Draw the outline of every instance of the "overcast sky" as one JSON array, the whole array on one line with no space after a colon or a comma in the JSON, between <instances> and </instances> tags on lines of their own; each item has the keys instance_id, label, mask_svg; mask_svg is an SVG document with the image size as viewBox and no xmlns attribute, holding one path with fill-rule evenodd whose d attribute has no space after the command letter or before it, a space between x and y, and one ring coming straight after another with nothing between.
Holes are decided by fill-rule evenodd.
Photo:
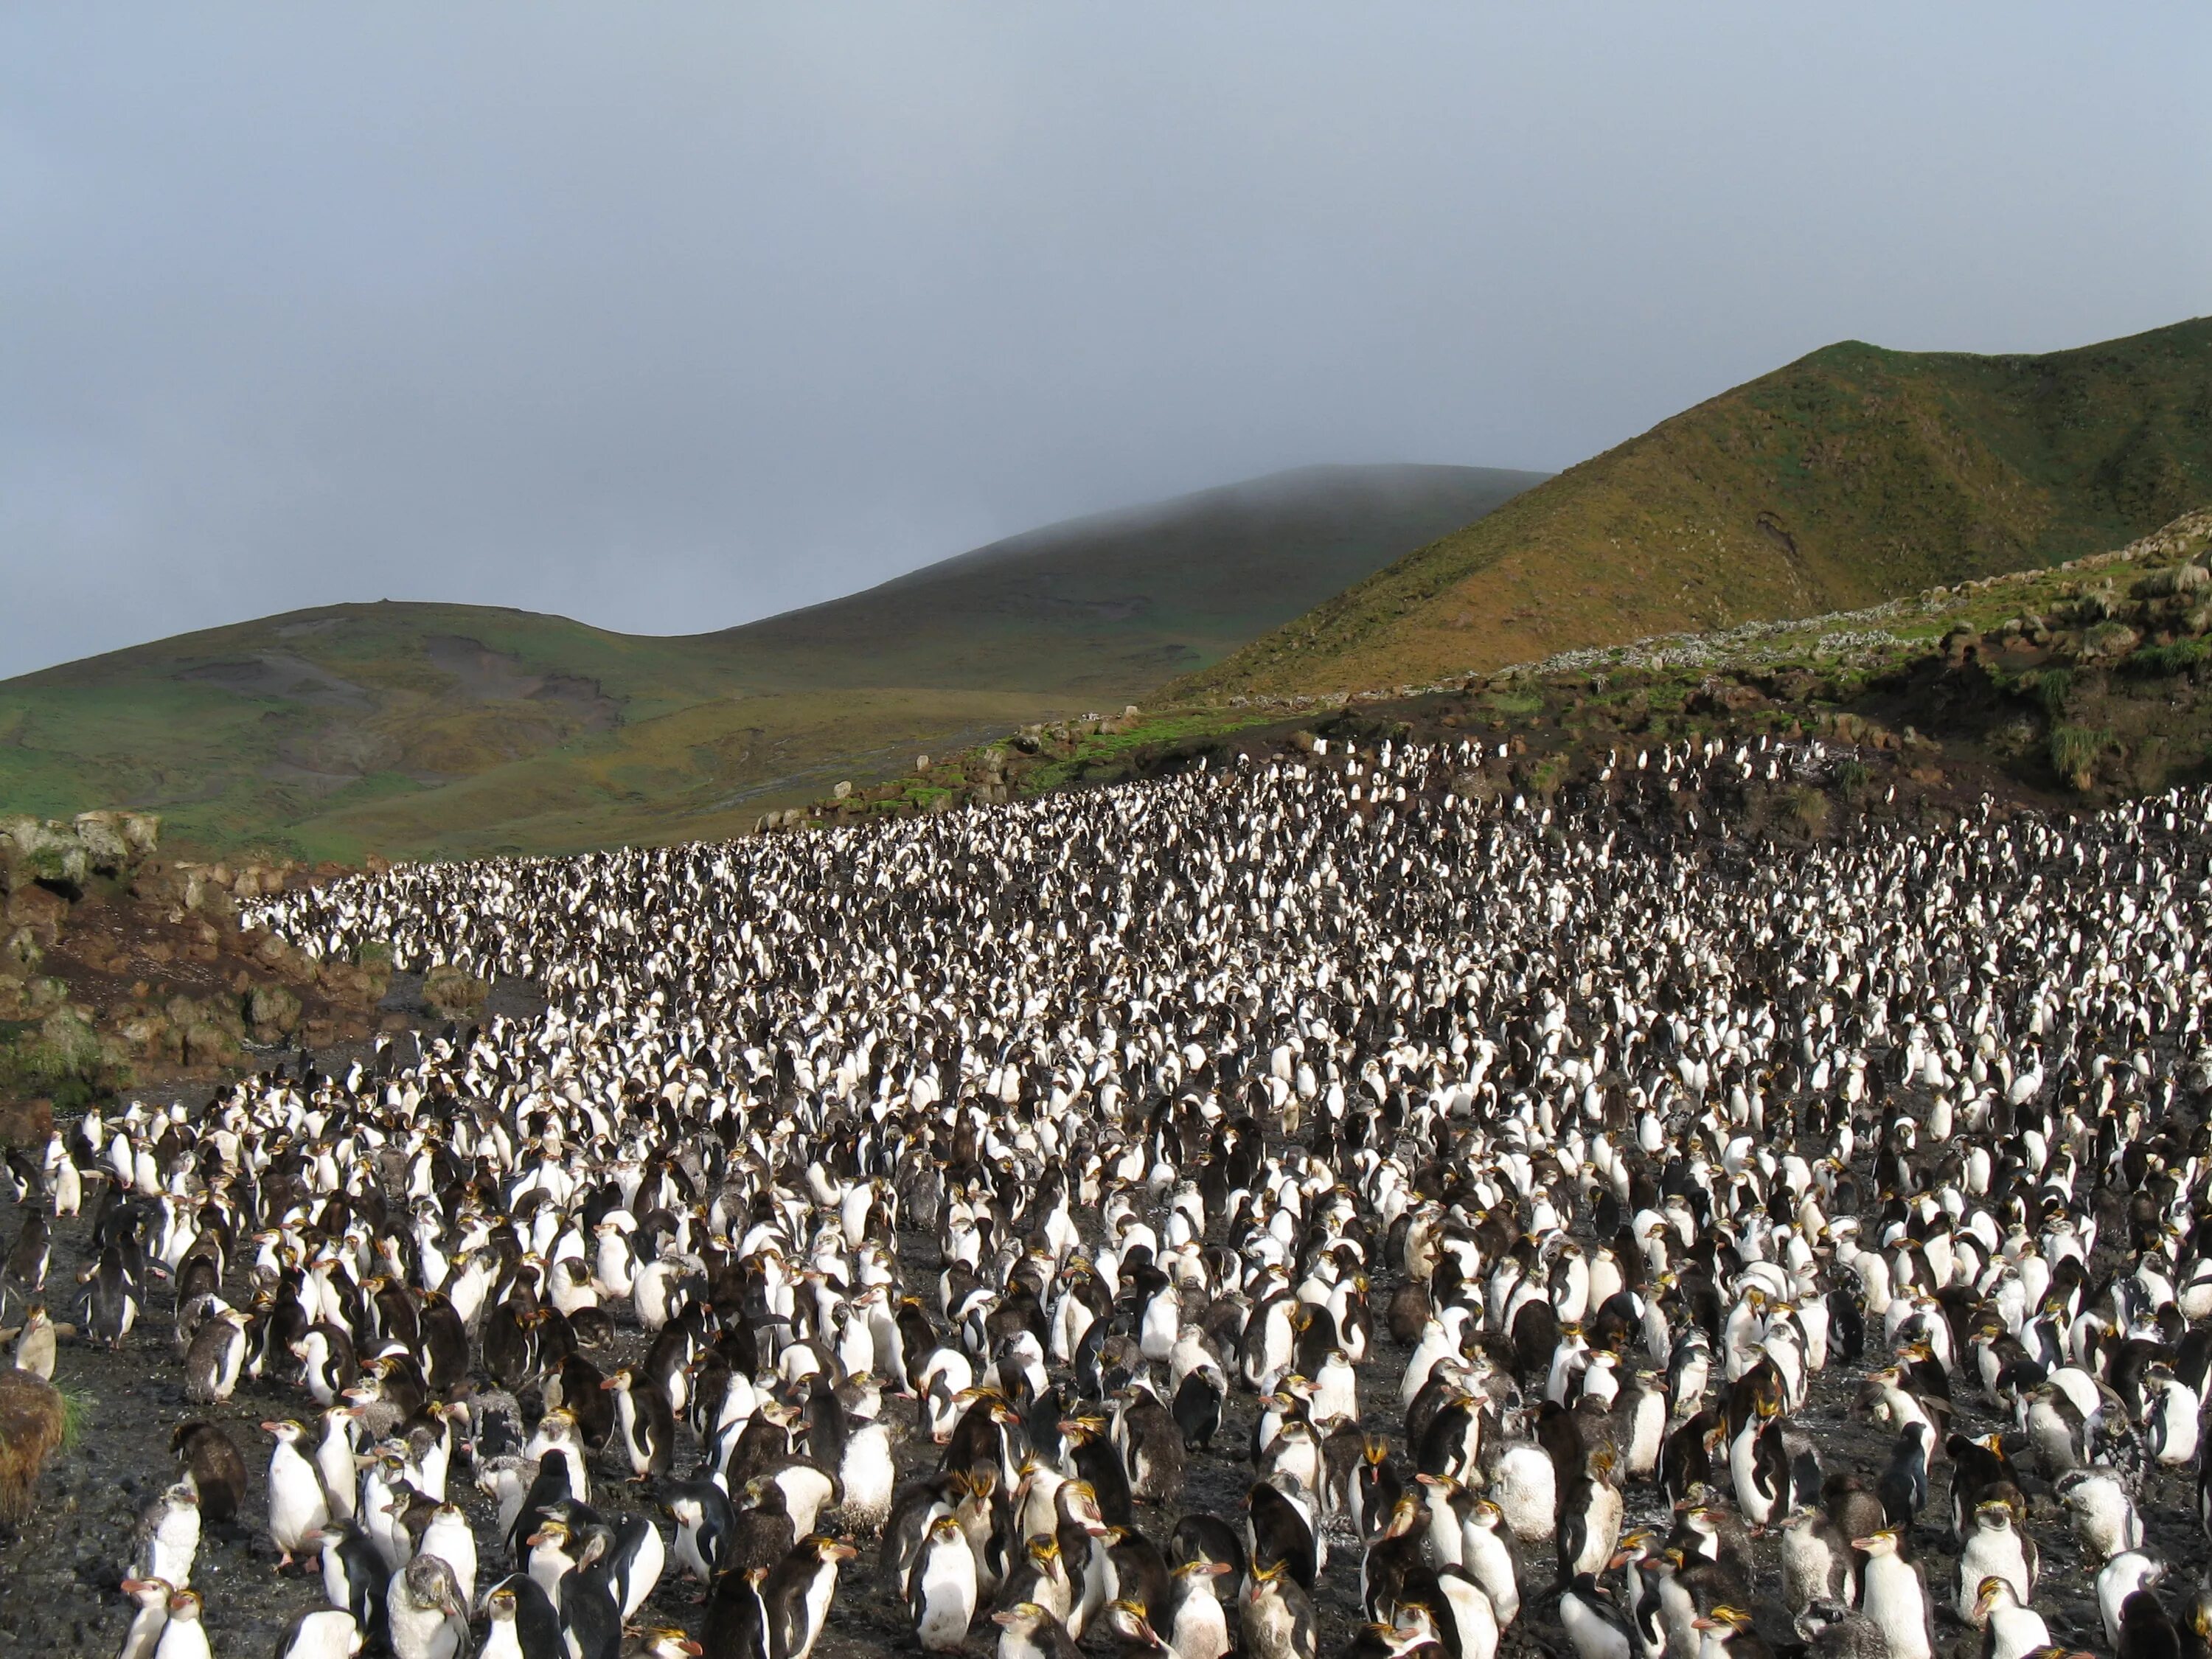
<instances>
[{"instance_id":1,"label":"overcast sky","mask_svg":"<svg viewBox=\"0 0 2212 1659\"><path fill-rule=\"evenodd\" d=\"M2212 6L2160 4L1723 6L1079 0L659 4L102 5L11 3L0 29L0 675L185 629L316 603L392 597L512 604L640 631L696 631L811 602L1047 520L1313 460L1420 460L1557 469L1754 374L1842 337L1911 348L2045 350L2212 311Z\"/></svg>"}]
</instances>

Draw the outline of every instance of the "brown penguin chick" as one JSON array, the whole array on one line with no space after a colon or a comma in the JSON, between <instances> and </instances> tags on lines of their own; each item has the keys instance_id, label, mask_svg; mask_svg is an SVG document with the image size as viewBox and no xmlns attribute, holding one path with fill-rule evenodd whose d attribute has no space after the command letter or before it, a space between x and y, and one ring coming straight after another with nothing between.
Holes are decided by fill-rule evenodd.
<instances>
[{"instance_id":1,"label":"brown penguin chick","mask_svg":"<svg viewBox=\"0 0 2212 1659\"><path fill-rule=\"evenodd\" d=\"M201 1419L190 1419L178 1425L171 1436L171 1447L198 1494L203 1520L218 1523L234 1521L244 1498L248 1476L241 1453L228 1432L218 1425Z\"/></svg>"},{"instance_id":2,"label":"brown penguin chick","mask_svg":"<svg viewBox=\"0 0 2212 1659\"><path fill-rule=\"evenodd\" d=\"M61 1395L52 1384L28 1372L13 1368L0 1371L0 1524L18 1525L28 1517L33 1509L35 1486L46 1459L63 1440L66 1412Z\"/></svg>"}]
</instances>

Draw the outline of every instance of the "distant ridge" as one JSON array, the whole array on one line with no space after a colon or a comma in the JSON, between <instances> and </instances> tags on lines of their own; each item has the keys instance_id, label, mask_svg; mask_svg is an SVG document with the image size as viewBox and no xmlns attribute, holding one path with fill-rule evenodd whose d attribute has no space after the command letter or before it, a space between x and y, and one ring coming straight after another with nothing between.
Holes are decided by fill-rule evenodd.
<instances>
[{"instance_id":1,"label":"distant ridge","mask_svg":"<svg viewBox=\"0 0 2212 1659\"><path fill-rule=\"evenodd\" d=\"M1022 722L1143 700L1170 675L1205 665L1398 556L1493 507L1542 476L1452 467L1314 467L1030 532L841 600L720 632L665 639L617 634L568 619L499 607L394 603L326 605L178 636L0 682L0 810L57 817L118 805L161 811L170 844L260 848L313 857L559 851L731 833L770 805L816 793L848 773L866 779Z\"/></svg>"},{"instance_id":2,"label":"distant ridge","mask_svg":"<svg viewBox=\"0 0 2212 1659\"><path fill-rule=\"evenodd\" d=\"M1150 690L1170 674L1201 666L1368 575L1395 556L1468 524L1544 480L1547 474L1454 466L1396 465L1304 467L1157 502L1073 519L991 544L836 600L729 630L720 637L797 684L1096 690L1103 696Z\"/></svg>"},{"instance_id":3,"label":"distant ridge","mask_svg":"<svg viewBox=\"0 0 2212 1659\"><path fill-rule=\"evenodd\" d=\"M1705 402L1522 495L1500 511L1421 548L1161 694L1205 698L1236 693L1324 693L1431 681L1589 646L1861 605L1964 579L2050 563L2125 542L2212 498L2212 319L2200 319L2101 344L2034 356L1897 352L1853 341L1832 345Z\"/></svg>"}]
</instances>

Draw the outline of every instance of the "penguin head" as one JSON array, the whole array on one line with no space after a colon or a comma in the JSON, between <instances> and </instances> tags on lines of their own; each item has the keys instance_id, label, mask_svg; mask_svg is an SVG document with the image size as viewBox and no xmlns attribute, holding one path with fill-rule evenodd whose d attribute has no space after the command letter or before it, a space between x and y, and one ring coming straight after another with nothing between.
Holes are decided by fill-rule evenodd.
<instances>
[{"instance_id":1,"label":"penguin head","mask_svg":"<svg viewBox=\"0 0 2212 1659\"><path fill-rule=\"evenodd\" d=\"M2010 1581L1998 1576L1990 1576L1982 1579L1978 1587L1972 1622L1978 1626L1984 1622L1992 1610L2009 1600L2017 1601Z\"/></svg>"}]
</instances>

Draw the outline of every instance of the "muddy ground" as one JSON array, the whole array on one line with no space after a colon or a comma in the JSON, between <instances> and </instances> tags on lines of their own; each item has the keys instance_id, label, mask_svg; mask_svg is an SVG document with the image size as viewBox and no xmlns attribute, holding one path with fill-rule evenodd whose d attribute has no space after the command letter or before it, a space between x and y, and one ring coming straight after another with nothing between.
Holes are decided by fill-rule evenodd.
<instances>
[{"instance_id":1,"label":"muddy ground","mask_svg":"<svg viewBox=\"0 0 2212 1659\"><path fill-rule=\"evenodd\" d=\"M129 1620L118 1585L126 1571L137 1511L177 1475L167 1438L178 1422L204 1414L224 1425L244 1452L252 1479L243 1527L207 1533L194 1575L217 1655L268 1654L291 1619L322 1603L319 1579L277 1575L273 1549L260 1528L270 1441L262 1420L311 1415L313 1401L290 1387L245 1382L228 1403L199 1413L185 1404L167 1291L158 1286L144 1320L118 1354L73 1340L64 1344L55 1380L75 1401L78 1427L74 1443L51 1461L31 1522L0 1542L0 1656L114 1652ZM2044 1551L2044 1577L2035 1601L2060 1644L2106 1650L2091 1574L2048 1491L2027 1476L2034 1528ZM817 1650L827 1659L853 1659L913 1644L903 1609L880 1589L871 1543L842 1580L830 1629ZM1212 1455L1194 1455L1183 1501L1171 1512L1146 1512L1146 1530L1162 1541L1184 1509L1236 1518L1251 1475L1240 1454L1249 1440L1255 1402L1234 1396ZM1879 1474L1892 1437L1850 1412L1863 1368L1831 1370L1817 1378L1802 1420L1815 1431L1826 1466ZM2154 1471L2143 1498L2150 1551L2193 1583L2206 1557L2194 1515L2194 1474ZM1358 1548L1338 1536L1318 1595L1323 1656L1341 1650L1357 1618ZM1942 1533L1948 1471L1939 1464L1915 1542L1936 1599L1947 1604L1955 1592L1955 1557ZM1407 1354L1383 1340L1360 1375L1370 1425L1391 1432L1402 1457L1395 1388ZM1529 1605L1501 1649L1507 1659L1572 1652L1549 1607ZM80 1218L57 1225L49 1298L61 1317L70 1299L90 1224ZM504 1570L489 1504L458 1471L452 1490L477 1525L480 1591ZM641 1622L698 1628L697 1588L670 1574L653 1596ZM1762 1628L1777 1643L1790 1640L1773 1602L1780 1589L1775 1545L1759 1542ZM934 1240L914 1234L901 1240L908 1284L930 1298L938 1263ZM885 1407L906 1437L899 1450L902 1471L933 1468L934 1448L913 1431L912 1403L896 1400ZM593 1497L614 1511L650 1504L651 1492L623 1485L629 1470L605 1462ZM1520 1551L1524 1599L1532 1604L1555 1577L1549 1545ZM1939 1613L1938 1656L1978 1654L1979 1636ZM2002 1426L1960 1387L1957 1426L1976 1435ZM1652 1489L1642 1485L1629 1491L1630 1524L1662 1522ZM643 1342L625 1327L613 1352L592 1356L605 1369L642 1355ZM0 1193L0 1237L13 1238L23 1218ZM996 1630L980 1620L968 1645L978 1656L992 1652ZM687 1428L676 1468L687 1473L698 1449ZM1394 1283L1387 1275L1377 1285L1378 1309ZM1102 1655L1112 1650L1103 1635L1089 1644Z\"/></svg>"}]
</instances>

